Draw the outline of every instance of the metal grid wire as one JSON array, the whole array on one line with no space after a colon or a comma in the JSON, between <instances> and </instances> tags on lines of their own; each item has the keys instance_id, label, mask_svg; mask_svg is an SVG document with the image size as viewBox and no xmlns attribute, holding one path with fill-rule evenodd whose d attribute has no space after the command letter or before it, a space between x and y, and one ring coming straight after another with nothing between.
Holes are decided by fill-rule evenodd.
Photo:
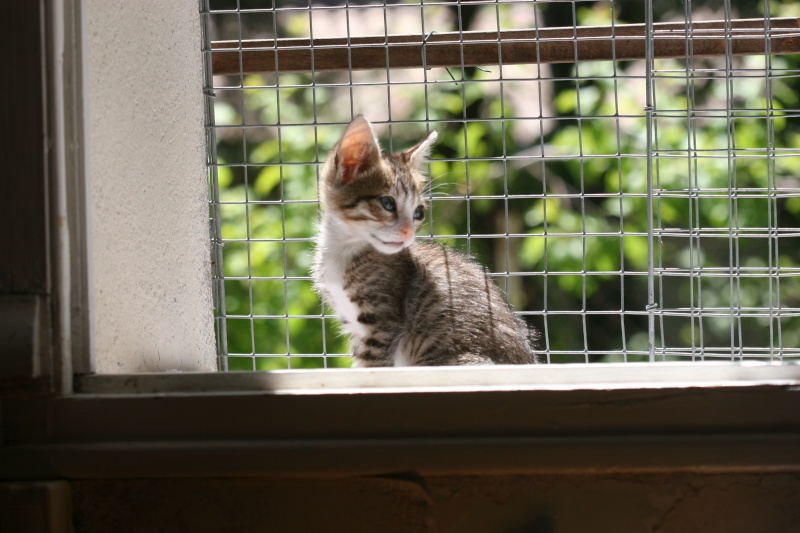
<instances>
[{"instance_id":1,"label":"metal grid wire","mask_svg":"<svg viewBox=\"0 0 800 533\"><path fill-rule=\"evenodd\" d=\"M317 187L321 163L348 122L360 112L373 122L386 150L405 149L434 128L441 136L428 167L434 184L422 237L445 241L485 263L517 312L543 332L542 359L550 363L687 360L798 359L800 347L800 119L800 36L793 2L681 2L654 13L651 1L471 1L203 0L202 5L207 76L207 121L217 339L221 370L349 366L346 341L313 289L309 271L318 216Z\"/></svg>"}]
</instances>

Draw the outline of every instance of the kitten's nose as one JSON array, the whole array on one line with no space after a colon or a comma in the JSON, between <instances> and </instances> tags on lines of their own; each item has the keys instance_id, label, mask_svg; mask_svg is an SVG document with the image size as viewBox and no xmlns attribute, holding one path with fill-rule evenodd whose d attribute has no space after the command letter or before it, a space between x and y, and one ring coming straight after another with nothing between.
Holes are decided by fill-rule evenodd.
<instances>
[{"instance_id":1,"label":"kitten's nose","mask_svg":"<svg viewBox=\"0 0 800 533\"><path fill-rule=\"evenodd\" d=\"M403 243L413 238L415 232L414 232L413 228L409 227L402 227L400 230L400 235L402 239Z\"/></svg>"}]
</instances>

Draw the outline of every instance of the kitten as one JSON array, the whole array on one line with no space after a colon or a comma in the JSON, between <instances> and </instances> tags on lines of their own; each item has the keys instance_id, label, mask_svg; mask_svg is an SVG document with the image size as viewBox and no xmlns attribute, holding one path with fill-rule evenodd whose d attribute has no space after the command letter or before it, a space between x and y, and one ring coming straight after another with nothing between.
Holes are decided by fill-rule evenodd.
<instances>
[{"instance_id":1,"label":"kitten","mask_svg":"<svg viewBox=\"0 0 800 533\"><path fill-rule=\"evenodd\" d=\"M314 274L317 289L340 317L344 330L349 333L354 366L464 365L483 364L520 364L537 362L533 346L537 334L514 315L499 291L480 266L440 244L415 242L415 234L424 220L425 202L422 195L426 180L420 171L437 136L436 131L431 133L410 149L394 154L382 154L371 125L365 117L359 116L352 121L328 156L322 171L320 196L323 212L319 233Z\"/></svg>"}]
</instances>

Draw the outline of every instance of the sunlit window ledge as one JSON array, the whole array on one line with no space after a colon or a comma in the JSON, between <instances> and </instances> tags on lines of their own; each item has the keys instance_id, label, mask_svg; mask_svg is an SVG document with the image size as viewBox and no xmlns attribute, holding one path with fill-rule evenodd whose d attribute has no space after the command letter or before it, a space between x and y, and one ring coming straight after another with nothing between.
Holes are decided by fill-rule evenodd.
<instances>
[{"instance_id":1,"label":"sunlit window ledge","mask_svg":"<svg viewBox=\"0 0 800 533\"><path fill-rule=\"evenodd\" d=\"M78 377L76 391L85 394L149 394L214 392L221 393L271 392L277 394L293 394L314 395L338 393L366 394L400 392L452 392L485 391L653 389L697 387L738 387L770 384L787 386L800 385L800 363L767 363L746 361L739 363L726 362L601 364L532 365L528 366L506 365L475 367L421 367L358 369L283 370L267 372L186 373L173 372L113 375L94 374Z\"/></svg>"}]
</instances>

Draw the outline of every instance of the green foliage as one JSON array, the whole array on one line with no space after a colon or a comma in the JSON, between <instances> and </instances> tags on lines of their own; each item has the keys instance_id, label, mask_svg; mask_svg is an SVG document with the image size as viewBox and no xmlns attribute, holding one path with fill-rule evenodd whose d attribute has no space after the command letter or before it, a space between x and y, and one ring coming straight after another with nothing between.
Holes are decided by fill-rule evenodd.
<instances>
[{"instance_id":1,"label":"green foliage","mask_svg":"<svg viewBox=\"0 0 800 533\"><path fill-rule=\"evenodd\" d=\"M643 82L632 74L642 63L598 62L573 65L567 74L579 80L554 85L551 117L538 118L534 129L515 108L526 103L512 92L537 86L532 82L507 82L503 97L496 89L497 74L466 68L467 80L413 86L398 97L412 120L430 119L440 135L430 167L435 194L430 197L429 225L419 233L449 236L443 240L472 254L493 272L527 272L500 283L517 309L529 312L527 319L547 334L545 348L555 352L551 362L618 360L626 349L629 361L642 359L648 348L646 307L648 251L646 153ZM316 194L319 165L341 132L342 108L349 106L346 75L326 75L329 86L306 75L290 75L274 80L248 75L244 92L244 104L222 99L217 104L217 125L259 124L263 127L221 135L218 146L227 323L228 369L262 369L349 366L348 358L321 355L347 353L347 345L332 318L326 317L309 277L317 216ZM777 289L770 280L727 275L736 266L765 270L771 263L764 229L776 220L781 227L796 227L800 221L800 202L795 194L775 201L765 191L786 179L796 187L797 157L766 159L767 147L796 150L800 145L798 76L774 77L771 82L772 101L766 102L764 82L726 84L724 79L657 78L657 109L665 111L654 122L654 225L671 233L653 241L657 269L717 268L693 279L664 273L657 281L657 299L665 308L764 308ZM658 347L731 346L731 337L747 346L776 345L775 330L780 326L783 346L800 346L800 328L794 319L680 316L658 320ZM425 133L421 126L411 130L395 127L394 147L408 146ZM800 246L780 246L780 267L800 268ZM782 308L800 305L800 288L787 282L781 285ZM579 9L579 24L608 24L603 10ZM796 72L800 65L796 55L772 58L772 68ZM658 60L659 72L685 72L681 60ZM763 69L763 58L736 58L740 68ZM715 237L691 237L689 229L719 229ZM762 237L732 239L738 227ZM725 63L703 60L703 66L719 68ZM731 116L723 113L728 100L735 104ZM691 88L695 104L686 96Z\"/></svg>"}]
</instances>

